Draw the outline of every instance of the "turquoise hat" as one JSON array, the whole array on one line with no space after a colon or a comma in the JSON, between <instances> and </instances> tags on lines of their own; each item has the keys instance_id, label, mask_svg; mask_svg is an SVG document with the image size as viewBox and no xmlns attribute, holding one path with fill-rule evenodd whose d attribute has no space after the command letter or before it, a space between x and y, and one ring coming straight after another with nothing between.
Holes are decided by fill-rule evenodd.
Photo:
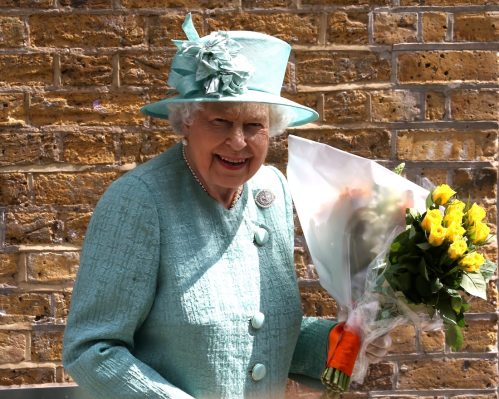
<instances>
[{"instance_id":1,"label":"turquoise hat","mask_svg":"<svg viewBox=\"0 0 499 399\"><path fill-rule=\"evenodd\" d=\"M246 31L222 31L214 32L207 36L200 38L192 22L191 14L189 12L182 26L188 40L173 40L177 48L167 83L171 87L175 89L178 95L145 105L141 110L144 114L157 118L168 119L168 104L173 103L198 102L255 102L281 105L286 107L292 116L290 126L298 126L315 120L319 117L315 110L284 98L280 95L291 47L288 43L274 37L262 33Z\"/></svg>"}]
</instances>

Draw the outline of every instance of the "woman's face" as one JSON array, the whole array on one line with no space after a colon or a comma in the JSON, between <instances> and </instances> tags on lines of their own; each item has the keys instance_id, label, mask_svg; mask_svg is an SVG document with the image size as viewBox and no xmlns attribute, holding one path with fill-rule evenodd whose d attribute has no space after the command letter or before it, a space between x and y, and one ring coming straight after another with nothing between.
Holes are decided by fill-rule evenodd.
<instances>
[{"instance_id":1,"label":"woman's face","mask_svg":"<svg viewBox=\"0 0 499 399\"><path fill-rule=\"evenodd\" d=\"M236 189L250 179L257 171L263 163L267 154L269 139L269 107L263 104L253 103L205 103L202 109L195 113L192 123L184 125L185 134L188 144L186 151L189 162L208 191L219 190Z\"/></svg>"}]
</instances>

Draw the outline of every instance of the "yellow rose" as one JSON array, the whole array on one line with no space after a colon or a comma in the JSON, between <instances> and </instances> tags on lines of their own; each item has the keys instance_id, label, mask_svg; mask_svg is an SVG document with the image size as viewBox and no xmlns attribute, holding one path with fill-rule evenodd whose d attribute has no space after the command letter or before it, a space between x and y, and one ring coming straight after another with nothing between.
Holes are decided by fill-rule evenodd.
<instances>
[{"instance_id":1,"label":"yellow rose","mask_svg":"<svg viewBox=\"0 0 499 399\"><path fill-rule=\"evenodd\" d=\"M467 242L463 239L458 239L451 244L448 249L448 254L450 258L450 259L454 260L461 257L466 251L468 249L467 244Z\"/></svg>"},{"instance_id":2,"label":"yellow rose","mask_svg":"<svg viewBox=\"0 0 499 399\"><path fill-rule=\"evenodd\" d=\"M421 223L421 227L427 232L430 232L433 226L441 225L441 223L443 219L443 217L439 209L435 209L433 210L428 210L425 215Z\"/></svg>"},{"instance_id":3,"label":"yellow rose","mask_svg":"<svg viewBox=\"0 0 499 399\"><path fill-rule=\"evenodd\" d=\"M428 239L428 242L433 246L439 246L442 244L446 237L446 228L440 225L433 225L431 229Z\"/></svg>"},{"instance_id":4,"label":"yellow rose","mask_svg":"<svg viewBox=\"0 0 499 399\"><path fill-rule=\"evenodd\" d=\"M466 215L468 223L469 224L471 225L477 222L480 222L485 218L486 214L485 210L480 206L475 203L473 203L473 204L467 212Z\"/></svg>"},{"instance_id":5,"label":"yellow rose","mask_svg":"<svg viewBox=\"0 0 499 399\"><path fill-rule=\"evenodd\" d=\"M458 211L463 212L465 208L466 204L460 200L454 199L446 205L446 214L447 212L451 212Z\"/></svg>"},{"instance_id":6,"label":"yellow rose","mask_svg":"<svg viewBox=\"0 0 499 399\"><path fill-rule=\"evenodd\" d=\"M473 252L464 256L459 262L459 266L464 270L469 272L473 272L479 270L480 266L485 262L485 258L482 255L475 252Z\"/></svg>"},{"instance_id":7,"label":"yellow rose","mask_svg":"<svg viewBox=\"0 0 499 399\"><path fill-rule=\"evenodd\" d=\"M458 223L451 223L447 228L446 233L446 237L449 241L453 242L462 238L466 232L465 228L460 225L462 224Z\"/></svg>"},{"instance_id":8,"label":"yellow rose","mask_svg":"<svg viewBox=\"0 0 499 399\"><path fill-rule=\"evenodd\" d=\"M488 237L490 232L490 228L484 223L480 222L477 222L469 227L467 232L470 239L473 244L477 244L482 243L487 240Z\"/></svg>"},{"instance_id":9,"label":"yellow rose","mask_svg":"<svg viewBox=\"0 0 499 399\"><path fill-rule=\"evenodd\" d=\"M444 225L448 227L449 225L453 224L457 224L461 225L464 214L462 211L457 210L453 210L448 212L446 210L443 221Z\"/></svg>"},{"instance_id":10,"label":"yellow rose","mask_svg":"<svg viewBox=\"0 0 499 399\"><path fill-rule=\"evenodd\" d=\"M452 196L456 194L455 190L450 189L452 188L446 184L443 184L438 186L432 191L432 199L435 204L439 205L443 205L447 203Z\"/></svg>"}]
</instances>

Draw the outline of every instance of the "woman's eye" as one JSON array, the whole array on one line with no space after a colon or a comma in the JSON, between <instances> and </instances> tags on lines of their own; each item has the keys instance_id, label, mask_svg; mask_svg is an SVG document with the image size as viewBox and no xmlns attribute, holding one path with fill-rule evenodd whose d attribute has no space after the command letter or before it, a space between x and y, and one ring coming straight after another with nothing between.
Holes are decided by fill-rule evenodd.
<instances>
[{"instance_id":1,"label":"woman's eye","mask_svg":"<svg viewBox=\"0 0 499 399\"><path fill-rule=\"evenodd\" d=\"M251 133L256 133L260 131L265 128L264 127L263 124L259 123L249 123L245 124L245 131Z\"/></svg>"},{"instance_id":2,"label":"woman's eye","mask_svg":"<svg viewBox=\"0 0 499 399\"><path fill-rule=\"evenodd\" d=\"M214 126L221 127L229 126L230 125L230 121L221 118L217 118L212 120L212 123Z\"/></svg>"}]
</instances>

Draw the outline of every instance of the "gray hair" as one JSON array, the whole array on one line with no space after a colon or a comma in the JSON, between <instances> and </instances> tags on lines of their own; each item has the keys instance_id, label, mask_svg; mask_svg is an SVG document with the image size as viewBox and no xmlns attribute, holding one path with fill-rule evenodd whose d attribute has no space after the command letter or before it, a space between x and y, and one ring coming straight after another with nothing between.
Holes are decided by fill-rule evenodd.
<instances>
[{"instance_id":1,"label":"gray hair","mask_svg":"<svg viewBox=\"0 0 499 399\"><path fill-rule=\"evenodd\" d=\"M167 105L169 113L169 121L172 128L176 134L183 135L183 125L192 123L194 116L197 111L202 110L204 106L204 102L182 102L180 103L171 103ZM275 104L266 104L269 108L269 136L273 137L282 134L289 125L292 120L292 115L286 106Z\"/></svg>"}]
</instances>

